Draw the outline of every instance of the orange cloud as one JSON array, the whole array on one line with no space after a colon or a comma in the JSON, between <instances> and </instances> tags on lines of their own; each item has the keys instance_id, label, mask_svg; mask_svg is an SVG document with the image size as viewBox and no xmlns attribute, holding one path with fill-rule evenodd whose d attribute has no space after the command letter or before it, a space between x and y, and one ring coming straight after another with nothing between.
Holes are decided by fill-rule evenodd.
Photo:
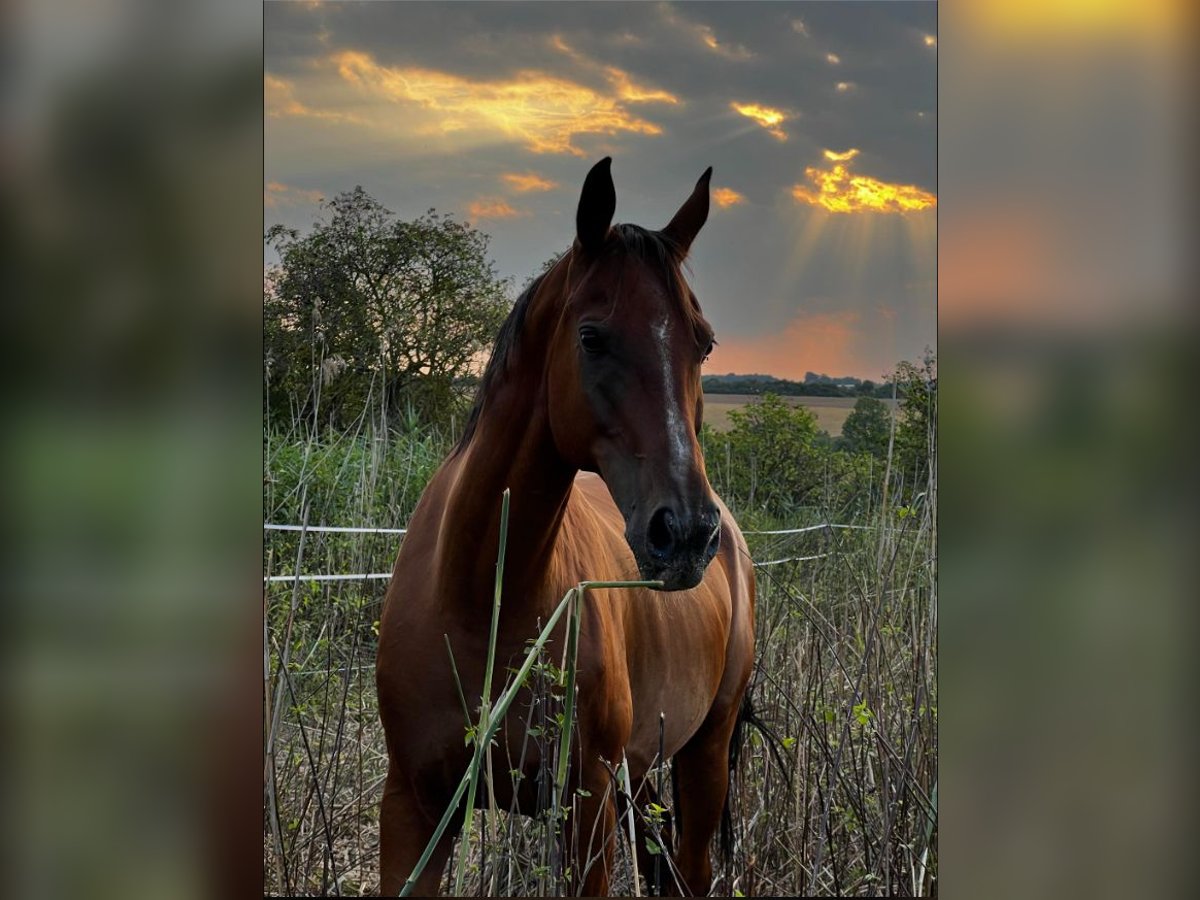
<instances>
[{"instance_id":1,"label":"orange cloud","mask_svg":"<svg viewBox=\"0 0 1200 900\"><path fill-rule=\"evenodd\" d=\"M745 60L753 58L755 54L740 44L730 44L720 41L710 26L688 20L681 16L672 5L665 3L659 7L666 21L690 34L710 50L727 59L734 60Z\"/></svg>"},{"instance_id":2,"label":"orange cloud","mask_svg":"<svg viewBox=\"0 0 1200 900\"><path fill-rule=\"evenodd\" d=\"M276 181L272 181L267 183L264 189L264 208L273 208L295 205L299 203L319 203L323 198L322 191L301 189Z\"/></svg>"},{"instance_id":3,"label":"orange cloud","mask_svg":"<svg viewBox=\"0 0 1200 900\"><path fill-rule=\"evenodd\" d=\"M676 105L679 101L677 97L666 91L646 87L635 83L629 74L618 68L609 66L604 69L607 78L613 86L621 100L636 103L656 102Z\"/></svg>"},{"instance_id":4,"label":"orange cloud","mask_svg":"<svg viewBox=\"0 0 1200 900\"><path fill-rule=\"evenodd\" d=\"M860 315L852 311L830 313L799 313L782 331L751 338L721 337L705 369L710 373L768 373L778 377L802 379L806 370L839 374L872 373L879 365L863 357L858 347Z\"/></svg>"},{"instance_id":5,"label":"orange cloud","mask_svg":"<svg viewBox=\"0 0 1200 900\"><path fill-rule=\"evenodd\" d=\"M613 87L621 100L638 103L651 102L658 102L676 104L680 101L676 96L666 91L648 87L635 83L629 73L617 67L602 65L569 45L561 35L554 35L550 41L551 46L568 57L579 66L589 70L601 72Z\"/></svg>"},{"instance_id":6,"label":"orange cloud","mask_svg":"<svg viewBox=\"0 0 1200 900\"><path fill-rule=\"evenodd\" d=\"M844 162L852 159L857 155L859 151L852 147L849 151L837 152L827 149L822 152L826 159L835 162Z\"/></svg>"},{"instance_id":7,"label":"orange cloud","mask_svg":"<svg viewBox=\"0 0 1200 900\"><path fill-rule=\"evenodd\" d=\"M862 175L852 175L849 170L851 161L859 154L857 148L840 153L829 150L824 151L825 158L833 163L832 168L822 169L814 166L806 167L805 174L812 187L798 184L791 188L792 196L798 201L821 207L835 213L873 212L880 213L902 213L936 207L937 196L912 185L892 184Z\"/></svg>"},{"instance_id":8,"label":"orange cloud","mask_svg":"<svg viewBox=\"0 0 1200 900\"><path fill-rule=\"evenodd\" d=\"M344 50L330 58L343 80L384 100L418 106L432 115L436 129L444 134L458 131L503 135L524 144L531 152L585 155L572 141L580 134L614 135L623 132L651 135L662 134L661 126L630 113L628 103L677 103L675 96L636 85L628 75L615 67L605 70L613 91L607 94L572 81L535 70L522 70L505 80L484 81L426 68L381 66L369 54Z\"/></svg>"},{"instance_id":9,"label":"orange cloud","mask_svg":"<svg viewBox=\"0 0 1200 900\"><path fill-rule=\"evenodd\" d=\"M478 220L487 219L491 220L513 218L528 215L527 211L515 208L502 198L492 197L481 197L468 203L467 211L470 218Z\"/></svg>"},{"instance_id":10,"label":"orange cloud","mask_svg":"<svg viewBox=\"0 0 1200 900\"><path fill-rule=\"evenodd\" d=\"M312 108L296 99L294 85L290 82L269 74L264 74L264 104L266 115L272 118L295 117L315 118L332 121L361 122L358 118L352 114L330 110Z\"/></svg>"},{"instance_id":11,"label":"orange cloud","mask_svg":"<svg viewBox=\"0 0 1200 900\"><path fill-rule=\"evenodd\" d=\"M788 136L779 125L787 119L787 114L780 110L754 103L745 104L734 102L730 104L731 108L740 114L756 122L779 140L786 141Z\"/></svg>"},{"instance_id":12,"label":"orange cloud","mask_svg":"<svg viewBox=\"0 0 1200 900\"><path fill-rule=\"evenodd\" d=\"M745 196L732 189L724 187L719 187L712 190L711 195L712 199L719 207L724 208L745 202Z\"/></svg>"},{"instance_id":13,"label":"orange cloud","mask_svg":"<svg viewBox=\"0 0 1200 900\"><path fill-rule=\"evenodd\" d=\"M560 186L557 182L547 179L533 172L524 173L505 173L501 177L512 189L519 193L525 193L535 191L547 191L552 190Z\"/></svg>"}]
</instances>

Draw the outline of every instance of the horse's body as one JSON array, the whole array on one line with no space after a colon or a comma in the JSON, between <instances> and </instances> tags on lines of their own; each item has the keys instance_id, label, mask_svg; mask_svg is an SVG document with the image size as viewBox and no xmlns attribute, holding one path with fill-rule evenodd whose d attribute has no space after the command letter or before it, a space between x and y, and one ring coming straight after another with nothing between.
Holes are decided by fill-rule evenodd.
<instances>
[{"instance_id":1,"label":"horse's body","mask_svg":"<svg viewBox=\"0 0 1200 900\"><path fill-rule=\"evenodd\" d=\"M592 590L584 601L577 676L579 747L571 785L584 788L573 821L577 885L585 895L606 894L616 818L606 765L627 757L636 788L657 760L662 725L665 754L674 757L678 799L675 859L684 888L704 895L712 881L708 852L727 794L729 743L752 664L754 580L744 540L731 516L709 489L695 436L700 415L699 358L688 349L708 328L685 284L655 271L658 256L640 244L646 233L610 234L603 187L596 212L597 171L612 188L605 161L590 174L581 199L576 246L519 301L497 343L468 432L421 497L400 552L381 621L376 677L390 760L381 818L382 891L397 893L428 841L469 761L464 717L443 635L448 636L467 702L478 707L484 675L503 489L511 488L511 508L493 694L565 593L583 580L664 580L666 590ZM524 758L524 777L515 799L509 777L497 777L493 786L498 805L534 812L538 745L525 739L524 711L513 707L500 735L497 768L506 773ZM663 245L684 252L707 213L707 175L664 234ZM451 842L447 833L415 887L419 895L436 893ZM604 328L604 346L597 352L592 327ZM633 314L623 326L617 309Z\"/></svg>"}]
</instances>

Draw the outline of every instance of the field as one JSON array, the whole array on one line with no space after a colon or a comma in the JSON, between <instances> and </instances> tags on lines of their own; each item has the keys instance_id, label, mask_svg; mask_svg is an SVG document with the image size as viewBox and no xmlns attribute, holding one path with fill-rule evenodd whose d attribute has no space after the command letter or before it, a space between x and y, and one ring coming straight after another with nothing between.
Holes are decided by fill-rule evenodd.
<instances>
[{"instance_id":1,"label":"field","mask_svg":"<svg viewBox=\"0 0 1200 900\"><path fill-rule=\"evenodd\" d=\"M839 520L817 505L793 508L785 518L725 493L746 532L758 572L757 665L751 695L767 730L748 729L732 791L733 843L729 859L714 858L714 895L895 894L926 897L937 891L936 507L872 493L856 514ZM378 889L378 805L387 762L373 685L374 640L387 578L332 581L294 580L289 573L365 574L390 572L401 536L390 534L266 531L264 555L266 585L264 893L365 895ZM266 435L264 511L268 523L402 527L448 444L436 435L380 438L366 433L319 439ZM555 896L564 884L552 849L552 821L500 814L477 817L465 862L466 896ZM614 876L613 895L634 895L631 857L623 840ZM811 526L808 530L779 536L760 532ZM723 465L713 465L711 476L717 484Z\"/></svg>"},{"instance_id":2,"label":"field","mask_svg":"<svg viewBox=\"0 0 1200 900\"><path fill-rule=\"evenodd\" d=\"M836 437L840 435L845 421L858 398L848 397L828 397L786 396L782 398L793 405L805 408L814 414L821 429ZM730 424L729 413L759 399L756 395L744 394L720 394L704 393L704 420L718 430L727 431ZM886 404L894 410L895 401L885 400Z\"/></svg>"}]
</instances>

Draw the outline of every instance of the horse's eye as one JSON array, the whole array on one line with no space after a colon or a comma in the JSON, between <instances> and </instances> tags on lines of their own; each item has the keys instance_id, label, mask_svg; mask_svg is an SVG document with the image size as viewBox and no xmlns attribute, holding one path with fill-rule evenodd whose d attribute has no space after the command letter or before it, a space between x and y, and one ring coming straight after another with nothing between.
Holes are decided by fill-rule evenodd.
<instances>
[{"instance_id":1,"label":"horse's eye","mask_svg":"<svg viewBox=\"0 0 1200 900\"><path fill-rule=\"evenodd\" d=\"M592 327L585 326L579 331L580 343L586 353L593 354L598 354L604 351L605 347L605 342L604 337L601 332Z\"/></svg>"},{"instance_id":2,"label":"horse's eye","mask_svg":"<svg viewBox=\"0 0 1200 900\"><path fill-rule=\"evenodd\" d=\"M715 341L710 341L707 346L704 352L702 362L707 360L713 351L716 343Z\"/></svg>"}]
</instances>

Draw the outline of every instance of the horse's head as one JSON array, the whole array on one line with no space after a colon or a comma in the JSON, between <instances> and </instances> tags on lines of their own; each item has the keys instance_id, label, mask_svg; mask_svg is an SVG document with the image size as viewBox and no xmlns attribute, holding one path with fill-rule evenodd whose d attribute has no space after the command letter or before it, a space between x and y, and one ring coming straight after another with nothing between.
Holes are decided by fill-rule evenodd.
<instances>
[{"instance_id":1,"label":"horse's head","mask_svg":"<svg viewBox=\"0 0 1200 900\"><path fill-rule=\"evenodd\" d=\"M626 521L626 536L643 578L662 581L667 591L694 587L717 552L720 539L720 517L697 438L702 418L701 364L713 347L713 333L683 275L680 265L708 214L710 169L701 177L693 192L666 227L657 233L631 225L611 225L616 203L608 158L591 169L584 184L577 214L577 235L571 252L563 259L565 300L548 361L551 428L559 450L574 466L601 474Z\"/></svg>"}]
</instances>

